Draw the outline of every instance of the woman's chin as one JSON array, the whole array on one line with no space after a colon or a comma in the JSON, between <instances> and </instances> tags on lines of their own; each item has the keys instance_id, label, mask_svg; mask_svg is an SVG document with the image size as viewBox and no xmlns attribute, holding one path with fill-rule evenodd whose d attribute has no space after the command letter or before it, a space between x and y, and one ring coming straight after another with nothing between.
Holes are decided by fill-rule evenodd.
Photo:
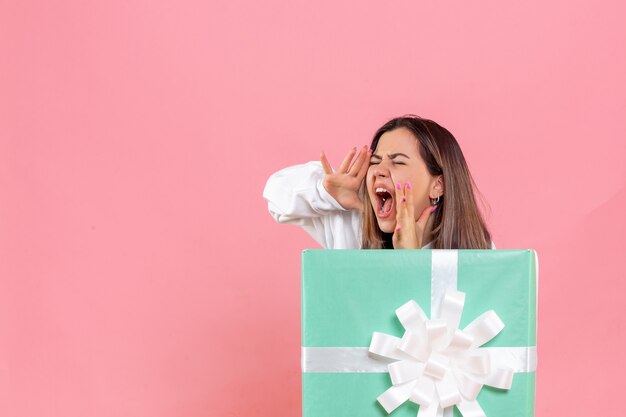
<instances>
[{"instance_id":1,"label":"woman's chin","mask_svg":"<svg viewBox=\"0 0 626 417\"><path fill-rule=\"evenodd\" d=\"M396 222L394 217L394 219L378 219L378 225L381 231L385 233L394 233L395 229Z\"/></svg>"}]
</instances>

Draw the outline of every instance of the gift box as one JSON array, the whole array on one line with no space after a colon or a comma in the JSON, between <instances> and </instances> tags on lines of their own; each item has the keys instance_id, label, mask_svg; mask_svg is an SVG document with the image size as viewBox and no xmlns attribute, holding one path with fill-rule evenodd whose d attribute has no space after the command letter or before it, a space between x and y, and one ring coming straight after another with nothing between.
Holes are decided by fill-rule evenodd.
<instances>
[{"instance_id":1,"label":"gift box","mask_svg":"<svg viewBox=\"0 0 626 417\"><path fill-rule=\"evenodd\" d=\"M303 417L385 417L391 412L394 417L409 416L460 416L517 417L534 415L536 350L537 258L533 250L305 250L302 256L302 395Z\"/></svg>"}]
</instances>

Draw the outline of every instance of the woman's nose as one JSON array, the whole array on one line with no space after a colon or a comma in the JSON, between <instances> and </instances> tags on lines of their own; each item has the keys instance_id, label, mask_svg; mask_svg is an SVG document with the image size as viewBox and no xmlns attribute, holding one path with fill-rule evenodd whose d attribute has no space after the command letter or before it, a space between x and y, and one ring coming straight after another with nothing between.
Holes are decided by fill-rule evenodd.
<instances>
[{"instance_id":1,"label":"woman's nose","mask_svg":"<svg viewBox=\"0 0 626 417\"><path fill-rule=\"evenodd\" d=\"M381 163L377 165L374 171L374 176L377 177L388 177L389 175L389 171L387 167L382 163Z\"/></svg>"}]
</instances>

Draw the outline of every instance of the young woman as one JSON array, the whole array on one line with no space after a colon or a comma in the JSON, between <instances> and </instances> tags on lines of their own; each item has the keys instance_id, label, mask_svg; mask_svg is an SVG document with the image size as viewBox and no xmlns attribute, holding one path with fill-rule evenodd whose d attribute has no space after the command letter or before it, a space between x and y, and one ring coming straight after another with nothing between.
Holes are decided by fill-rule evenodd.
<instances>
[{"instance_id":1,"label":"young woman","mask_svg":"<svg viewBox=\"0 0 626 417\"><path fill-rule=\"evenodd\" d=\"M413 249L420 248L443 249L489 249L493 247L490 234L476 204L473 182L461 150L456 140L450 132L431 120L409 115L390 120L377 131L370 146L351 150L336 171L332 169L325 155L321 155L320 161L283 169L270 177L264 191L270 212L277 222L301 225L324 249L374 249L378 248Z\"/></svg>"}]
</instances>

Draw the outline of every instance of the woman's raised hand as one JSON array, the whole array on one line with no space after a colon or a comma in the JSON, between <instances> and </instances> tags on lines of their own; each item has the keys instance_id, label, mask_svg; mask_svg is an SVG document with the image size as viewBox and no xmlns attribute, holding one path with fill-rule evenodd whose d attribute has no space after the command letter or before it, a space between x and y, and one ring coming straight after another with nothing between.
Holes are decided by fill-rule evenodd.
<instances>
[{"instance_id":1,"label":"woman's raised hand","mask_svg":"<svg viewBox=\"0 0 626 417\"><path fill-rule=\"evenodd\" d=\"M420 215L416 222L414 215L413 197L411 191L411 184L408 182L403 185L399 183L396 184L396 227L393 236L393 243L394 249L420 249L425 243L426 234L430 232L432 221L430 218L431 213L436 209L436 206L428 206Z\"/></svg>"},{"instance_id":2,"label":"woman's raised hand","mask_svg":"<svg viewBox=\"0 0 626 417\"><path fill-rule=\"evenodd\" d=\"M368 169L371 152L366 145L360 149L356 158L352 161L358 150L354 147L346 156L337 171L333 170L327 158L324 153L321 154L320 159L325 174L323 181L323 185L327 192L345 209L354 209L363 210L363 204L358 195L359 189Z\"/></svg>"}]
</instances>

